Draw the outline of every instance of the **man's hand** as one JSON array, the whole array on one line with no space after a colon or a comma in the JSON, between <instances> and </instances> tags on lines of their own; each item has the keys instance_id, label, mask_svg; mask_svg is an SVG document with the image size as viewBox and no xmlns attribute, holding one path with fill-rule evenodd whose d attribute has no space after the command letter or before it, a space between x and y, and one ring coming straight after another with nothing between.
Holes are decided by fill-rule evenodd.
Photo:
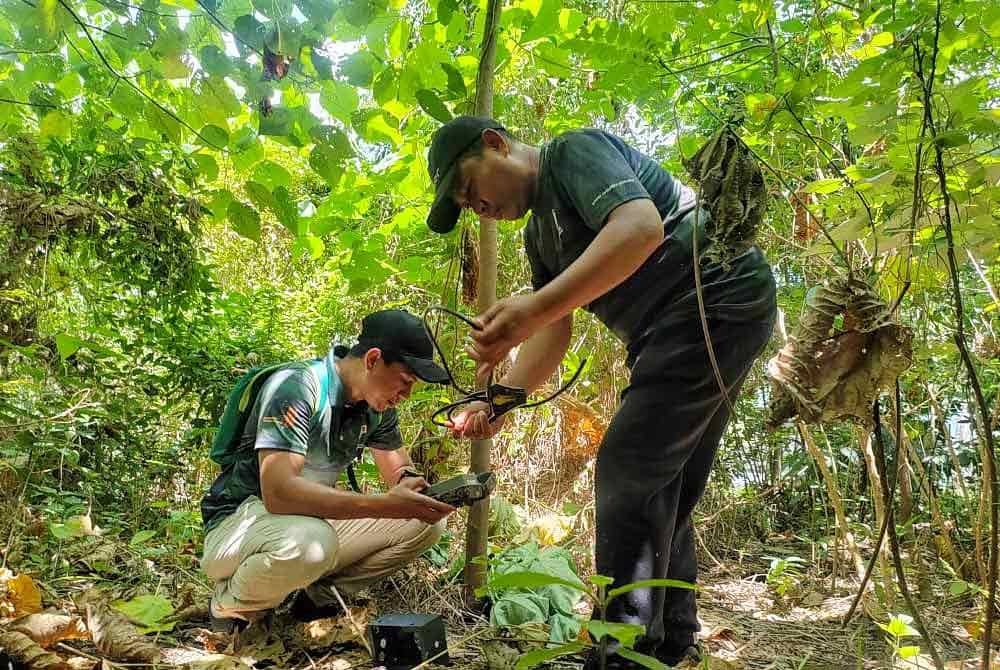
<instances>
[{"instance_id":1,"label":"man's hand","mask_svg":"<svg viewBox=\"0 0 1000 670\"><path fill-rule=\"evenodd\" d=\"M384 503L383 518L415 518L431 525L455 511L454 507L424 495L418 492L427 488L428 484L423 477L406 477L384 495Z\"/></svg>"},{"instance_id":2,"label":"man's hand","mask_svg":"<svg viewBox=\"0 0 1000 670\"><path fill-rule=\"evenodd\" d=\"M468 354L478 363L476 376L481 379L514 347L527 339L546 323L544 310L536 294L509 297L499 301L474 320L482 326L482 330L474 330L471 334L473 342Z\"/></svg>"},{"instance_id":3,"label":"man's hand","mask_svg":"<svg viewBox=\"0 0 1000 670\"><path fill-rule=\"evenodd\" d=\"M507 415L503 415L492 423L489 423L489 405L484 402L475 402L469 404L466 409L455 414L453 419L447 423L455 436L473 439L485 439L493 436L503 428Z\"/></svg>"}]
</instances>

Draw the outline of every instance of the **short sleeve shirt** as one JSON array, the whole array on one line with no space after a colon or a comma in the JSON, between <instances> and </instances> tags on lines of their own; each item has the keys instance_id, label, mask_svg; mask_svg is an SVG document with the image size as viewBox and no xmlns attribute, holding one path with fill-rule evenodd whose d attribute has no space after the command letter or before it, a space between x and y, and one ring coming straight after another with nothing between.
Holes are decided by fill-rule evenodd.
<instances>
[{"instance_id":1,"label":"short sleeve shirt","mask_svg":"<svg viewBox=\"0 0 1000 670\"><path fill-rule=\"evenodd\" d=\"M591 244L616 208L636 199L650 199L656 207L665 227L665 241L630 278L585 306L627 344L656 322L657 316L690 296L694 286L691 238L697 227L702 251L706 245L703 221L694 216L696 196L693 190L670 175L658 163L611 134L594 129L567 132L542 146L537 189L530 219L524 231L526 253L530 264L533 286L537 291L570 266ZM724 305L749 300L764 307L771 303L760 295L773 291L773 280L763 254L755 248L734 260L728 268L702 265L706 300L714 307L715 315L724 317ZM708 216L704 210L698 210L701 217Z\"/></svg>"},{"instance_id":2,"label":"short sleeve shirt","mask_svg":"<svg viewBox=\"0 0 1000 670\"><path fill-rule=\"evenodd\" d=\"M364 403L350 404L346 402L344 389L334 364L335 358L346 354L346 348L336 346L322 366L309 361L291 363L270 374L256 397L241 437L234 463L220 475L201 503L206 532L230 514L248 497L261 495L258 450L275 450L288 451L306 457L302 477L331 487L336 484L341 472L356 458L361 448L395 450L402 446L396 411L376 412ZM321 406L321 382L316 373L317 368L329 375L327 402Z\"/></svg>"}]
</instances>

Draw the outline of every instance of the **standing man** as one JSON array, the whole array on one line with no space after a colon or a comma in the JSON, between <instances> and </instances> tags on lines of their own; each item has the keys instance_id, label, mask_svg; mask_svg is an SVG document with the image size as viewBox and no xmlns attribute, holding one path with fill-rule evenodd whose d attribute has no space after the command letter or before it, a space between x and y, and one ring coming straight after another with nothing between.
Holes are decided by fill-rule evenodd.
<instances>
[{"instance_id":1,"label":"standing man","mask_svg":"<svg viewBox=\"0 0 1000 670\"><path fill-rule=\"evenodd\" d=\"M302 622L335 615L341 611L331 585L347 596L397 570L436 542L444 529L441 521L455 508L419 493L427 486L402 446L395 406L407 398L418 378L431 383L446 383L448 376L433 360L433 348L420 319L402 310L385 310L365 316L357 345L332 347L325 359L290 363L270 371L260 386L249 384L244 407L251 407L244 426L221 461L227 464L201 503L206 535L201 568L216 583L210 610L216 628L230 631L258 618L300 588L292 604L292 614ZM366 496L334 488L340 474L365 447L369 448L389 493Z\"/></svg>"},{"instance_id":2,"label":"standing man","mask_svg":"<svg viewBox=\"0 0 1000 670\"><path fill-rule=\"evenodd\" d=\"M437 193L427 223L436 233L450 232L465 207L486 218L515 220L532 211L523 235L535 292L503 299L477 318L483 330L474 333L471 352L482 374L522 341L515 363L501 383L533 390L553 375L570 342L573 310L581 306L594 314L626 345L631 377L598 451L596 466L596 569L613 578L615 587L645 579L672 578L695 583L698 570L690 515L706 485L715 453L730 414L709 359L699 315L693 270L692 237L697 234L701 251L710 244L703 232L707 211L695 207L696 195L649 158L609 133L591 129L568 132L539 147L522 143L491 118L457 117L436 131L429 153L429 167ZM701 271L707 323L728 397L735 398L748 371L769 340L776 312L774 279L762 252L754 246L724 267L702 263ZM695 596L689 589L638 589L614 600L606 616L612 621L642 625L647 630L635 649L671 665L698 656ZM503 427L503 418L489 425L483 406L456 415L452 428L456 433L475 438L492 435ZM641 667L617 655L609 657L609 668ZM587 668L598 668L598 655L592 653Z\"/></svg>"}]
</instances>

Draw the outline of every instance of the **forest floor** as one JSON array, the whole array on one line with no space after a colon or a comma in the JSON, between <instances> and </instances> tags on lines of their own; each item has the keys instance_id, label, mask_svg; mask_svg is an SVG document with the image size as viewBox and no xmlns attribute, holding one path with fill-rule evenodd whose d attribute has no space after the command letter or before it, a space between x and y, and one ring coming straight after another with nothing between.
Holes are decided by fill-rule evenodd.
<instances>
[{"instance_id":1,"label":"forest floor","mask_svg":"<svg viewBox=\"0 0 1000 670\"><path fill-rule=\"evenodd\" d=\"M832 585L830 578L803 577L787 596L777 597L765 580L767 562L742 562L738 570L729 564L706 569L698 607L702 625L701 642L707 655L700 667L717 670L796 670L817 669L934 668L923 644L921 655L908 661L892 658L892 645L873 619L889 620L873 596L865 598L863 607L846 627L842 624L858 585L842 581ZM473 670L510 670L520 653L518 643L490 628L486 620L462 610L460 586L435 586L425 567L415 566L395 576L373 599L350 609L355 617L354 626L346 617L306 625L294 624L281 615L266 628L244 632L239 649L226 648L227 640L206 631L197 621L186 624L162 642L165 660L203 670L241 670L239 659L253 667L276 667L300 670L365 670L378 668L351 630L364 627L374 615L408 611L436 612L446 618L452 667ZM978 648L963 625L975 617L971 606L923 603L922 613L949 670L970 670L978 666ZM564 657L544 667L568 670L582 666L580 658ZM902 644L920 644L911 638Z\"/></svg>"}]
</instances>

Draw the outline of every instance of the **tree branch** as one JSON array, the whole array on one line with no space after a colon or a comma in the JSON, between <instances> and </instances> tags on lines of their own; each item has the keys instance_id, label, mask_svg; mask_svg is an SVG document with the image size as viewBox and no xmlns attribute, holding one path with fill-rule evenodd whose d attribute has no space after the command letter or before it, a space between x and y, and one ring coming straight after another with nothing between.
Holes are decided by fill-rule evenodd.
<instances>
[{"instance_id":1,"label":"tree branch","mask_svg":"<svg viewBox=\"0 0 1000 670\"><path fill-rule=\"evenodd\" d=\"M161 111L169 116L188 129L206 145L222 152L226 147L219 147L205 138L195 129L171 110L163 105L150 95L144 91L128 77L121 74L113 67L97 44L86 25L69 5L66 0L57 0L83 29L90 44L106 68L120 81L124 81L134 90L154 105Z\"/></svg>"}]
</instances>

